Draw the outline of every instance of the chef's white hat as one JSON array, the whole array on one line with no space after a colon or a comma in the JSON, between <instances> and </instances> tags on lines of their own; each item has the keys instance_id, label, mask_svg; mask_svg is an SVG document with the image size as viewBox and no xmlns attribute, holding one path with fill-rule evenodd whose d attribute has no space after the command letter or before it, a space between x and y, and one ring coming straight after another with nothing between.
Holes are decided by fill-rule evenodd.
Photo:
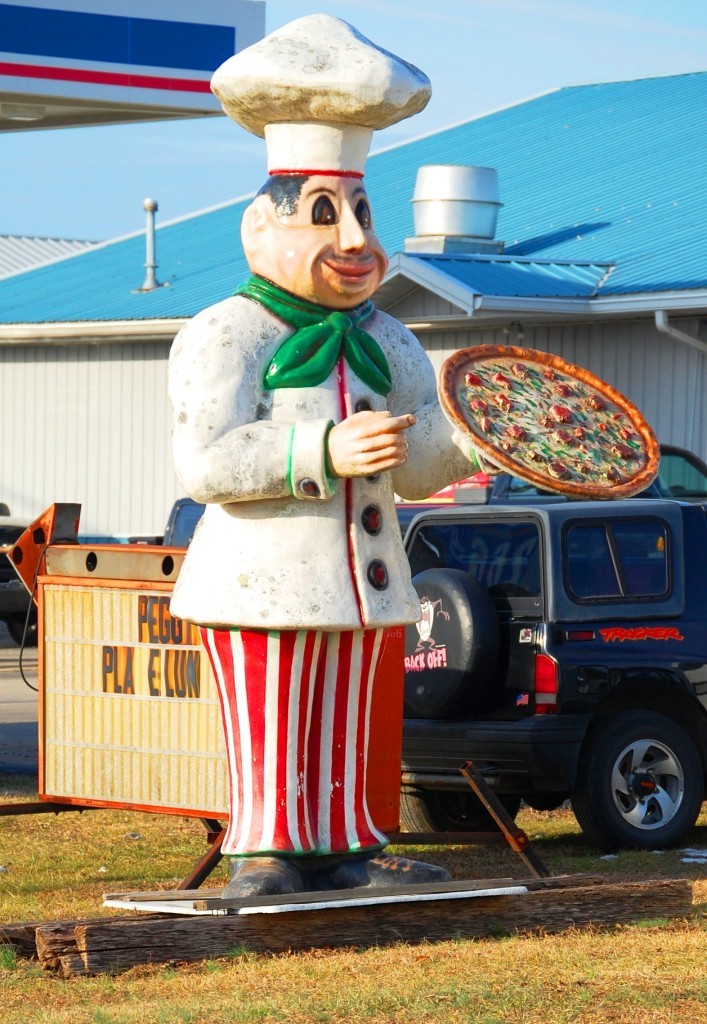
<instances>
[{"instance_id":1,"label":"chef's white hat","mask_svg":"<svg viewBox=\"0 0 707 1024\"><path fill-rule=\"evenodd\" d=\"M228 115L249 131L266 139L269 173L325 173L362 176L374 129L385 128L423 109L431 94L430 82L420 70L372 43L347 23L330 15L316 14L292 22L227 60L214 74L210 85Z\"/></svg>"}]
</instances>

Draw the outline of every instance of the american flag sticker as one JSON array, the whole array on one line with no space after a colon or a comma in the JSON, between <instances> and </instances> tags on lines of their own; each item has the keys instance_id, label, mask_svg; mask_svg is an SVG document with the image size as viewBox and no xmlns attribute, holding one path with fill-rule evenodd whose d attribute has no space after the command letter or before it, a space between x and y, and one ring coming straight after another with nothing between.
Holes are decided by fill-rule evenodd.
<instances>
[{"instance_id":1,"label":"american flag sticker","mask_svg":"<svg viewBox=\"0 0 707 1024\"><path fill-rule=\"evenodd\" d=\"M516 706L529 706L529 693L525 692L518 695L516 699Z\"/></svg>"}]
</instances>

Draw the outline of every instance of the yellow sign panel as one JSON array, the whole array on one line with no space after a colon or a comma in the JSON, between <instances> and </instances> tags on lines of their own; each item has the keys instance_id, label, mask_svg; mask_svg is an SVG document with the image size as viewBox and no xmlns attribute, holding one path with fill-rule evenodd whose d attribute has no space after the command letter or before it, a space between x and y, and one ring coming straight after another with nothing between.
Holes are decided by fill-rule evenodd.
<instances>
[{"instance_id":1,"label":"yellow sign panel","mask_svg":"<svg viewBox=\"0 0 707 1024\"><path fill-rule=\"evenodd\" d=\"M196 627L169 615L169 594L118 586L43 583L43 793L48 796L92 802L223 817L228 811L226 762L217 689Z\"/></svg>"}]
</instances>

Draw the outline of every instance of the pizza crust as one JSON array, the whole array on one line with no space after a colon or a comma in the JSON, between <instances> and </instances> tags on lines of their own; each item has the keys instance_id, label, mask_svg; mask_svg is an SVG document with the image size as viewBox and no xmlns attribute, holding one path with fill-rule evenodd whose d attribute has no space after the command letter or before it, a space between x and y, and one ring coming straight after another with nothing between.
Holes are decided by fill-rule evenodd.
<instances>
[{"instance_id":1,"label":"pizza crust","mask_svg":"<svg viewBox=\"0 0 707 1024\"><path fill-rule=\"evenodd\" d=\"M660 456L658 440L640 412L623 394L593 374L552 354L521 347L488 345L459 350L449 357L442 366L439 385L441 406L452 425L471 440L481 456L495 466L542 489L584 498L626 498L648 487L657 474Z\"/></svg>"}]
</instances>

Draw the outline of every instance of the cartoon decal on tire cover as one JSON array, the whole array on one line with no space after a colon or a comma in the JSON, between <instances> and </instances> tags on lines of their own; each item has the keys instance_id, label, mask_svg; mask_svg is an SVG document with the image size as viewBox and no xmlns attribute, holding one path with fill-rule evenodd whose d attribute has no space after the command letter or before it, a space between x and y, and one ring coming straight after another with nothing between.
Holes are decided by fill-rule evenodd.
<instances>
[{"instance_id":1,"label":"cartoon decal on tire cover","mask_svg":"<svg viewBox=\"0 0 707 1024\"><path fill-rule=\"evenodd\" d=\"M416 625L417 631L419 635L416 651L420 651L426 648L435 648L439 646L432 635L432 628L436 612L448 621L450 617L449 614L442 606L442 599L433 600L426 595L421 597L421 619Z\"/></svg>"}]
</instances>

